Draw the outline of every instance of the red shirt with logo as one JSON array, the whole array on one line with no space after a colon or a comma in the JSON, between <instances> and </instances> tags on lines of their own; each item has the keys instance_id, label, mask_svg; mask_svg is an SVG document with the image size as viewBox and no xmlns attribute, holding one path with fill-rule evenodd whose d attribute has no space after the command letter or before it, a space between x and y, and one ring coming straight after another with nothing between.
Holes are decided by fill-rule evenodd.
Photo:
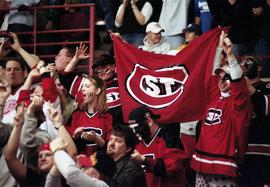
<instances>
[{"instance_id":1,"label":"red shirt with logo","mask_svg":"<svg viewBox=\"0 0 270 187\"><path fill-rule=\"evenodd\" d=\"M251 116L250 96L246 84L244 77L239 81L235 82L231 81L230 85L231 91L230 96L226 97L221 97L218 85L218 76L213 76L210 84L209 95L210 95L207 109L205 115L206 116L202 124L200 136L196 146L195 154L193 154L191 166L195 171L205 174L218 174L228 176L236 177L238 168L237 164L237 160L243 157L244 149L246 145L247 136L246 131L248 127Z\"/></svg>"},{"instance_id":2,"label":"red shirt with logo","mask_svg":"<svg viewBox=\"0 0 270 187\"><path fill-rule=\"evenodd\" d=\"M88 131L95 131L98 135L102 137L103 140L108 140L110 135L110 133L112 126L112 116L108 113L101 114L99 113L90 114L84 111L78 110L77 110L73 112L72 117L70 124L66 125L67 128L70 134L73 135L77 127L83 127ZM89 156L95 152L97 148L97 147L96 143L87 141L83 139L79 138L75 141L79 153L83 153Z\"/></svg>"},{"instance_id":3,"label":"red shirt with logo","mask_svg":"<svg viewBox=\"0 0 270 187\"><path fill-rule=\"evenodd\" d=\"M146 164L142 164L143 169L144 169L148 187L180 187L184 186L185 178L185 172L183 168L183 160L186 159L186 154L181 150L177 148L167 148L166 144L163 138L161 137L162 129L160 128L153 137L148 143L142 141L136 146L136 150L147 158Z\"/></svg>"}]
</instances>

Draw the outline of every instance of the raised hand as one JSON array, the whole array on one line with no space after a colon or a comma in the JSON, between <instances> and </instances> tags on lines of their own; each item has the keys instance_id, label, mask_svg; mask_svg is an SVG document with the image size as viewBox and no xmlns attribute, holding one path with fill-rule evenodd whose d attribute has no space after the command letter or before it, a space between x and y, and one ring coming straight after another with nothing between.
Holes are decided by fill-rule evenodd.
<instances>
[{"instance_id":1,"label":"raised hand","mask_svg":"<svg viewBox=\"0 0 270 187\"><path fill-rule=\"evenodd\" d=\"M10 32L10 35L13 39L13 43L10 43L10 47L15 51L18 52L21 47L20 42L16 34L12 32Z\"/></svg>"},{"instance_id":2,"label":"raised hand","mask_svg":"<svg viewBox=\"0 0 270 187\"><path fill-rule=\"evenodd\" d=\"M146 158L142 155L135 149L131 155L131 158L139 162L140 163L142 163L145 159Z\"/></svg>"},{"instance_id":3,"label":"raised hand","mask_svg":"<svg viewBox=\"0 0 270 187\"><path fill-rule=\"evenodd\" d=\"M14 127L20 128L20 126L21 128L24 122L24 116L26 109L25 103L24 105L23 103L17 107L16 115L15 115L13 123Z\"/></svg>"},{"instance_id":4,"label":"raised hand","mask_svg":"<svg viewBox=\"0 0 270 187\"><path fill-rule=\"evenodd\" d=\"M86 59L89 58L89 54L87 54L88 47L84 44L80 43L79 47L76 47L76 49L75 56L80 60Z\"/></svg>"},{"instance_id":5,"label":"raised hand","mask_svg":"<svg viewBox=\"0 0 270 187\"><path fill-rule=\"evenodd\" d=\"M229 38L226 36L229 35L222 30L220 35L219 40L218 47L222 48L227 55L232 55L233 44Z\"/></svg>"},{"instance_id":6,"label":"raised hand","mask_svg":"<svg viewBox=\"0 0 270 187\"><path fill-rule=\"evenodd\" d=\"M256 8L252 8L252 12L254 16L260 16L263 12L263 7L258 7Z\"/></svg>"},{"instance_id":7,"label":"raised hand","mask_svg":"<svg viewBox=\"0 0 270 187\"><path fill-rule=\"evenodd\" d=\"M29 113L33 113L40 109L41 109L42 106L44 102L42 97L36 95L36 97L35 95L32 101L28 107L27 111L28 115Z\"/></svg>"},{"instance_id":8,"label":"raised hand","mask_svg":"<svg viewBox=\"0 0 270 187\"><path fill-rule=\"evenodd\" d=\"M60 111L60 110L55 108L51 105L49 109L48 108L48 112L50 120L54 123L55 127L59 128L59 127L63 125L63 117Z\"/></svg>"},{"instance_id":9,"label":"raised hand","mask_svg":"<svg viewBox=\"0 0 270 187\"><path fill-rule=\"evenodd\" d=\"M7 52L5 49L5 47L8 43L8 38L5 38L3 42L1 43L0 48L0 57L2 57L6 56Z\"/></svg>"},{"instance_id":10,"label":"raised hand","mask_svg":"<svg viewBox=\"0 0 270 187\"><path fill-rule=\"evenodd\" d=\"M226 37L227 38L224 38L223 42L223 46L222 47L224 51L227 55L227 56L232 55L233 55L233 44L230 39Z\"/></svg>"}]
</instances>

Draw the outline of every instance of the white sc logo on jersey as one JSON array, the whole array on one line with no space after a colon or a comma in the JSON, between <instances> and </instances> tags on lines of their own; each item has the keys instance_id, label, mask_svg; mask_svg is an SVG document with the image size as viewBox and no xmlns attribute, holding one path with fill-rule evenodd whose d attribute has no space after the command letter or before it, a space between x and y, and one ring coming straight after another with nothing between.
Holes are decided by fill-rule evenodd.
<instances>
[{"instance_id":1,"label":"white sc logo on jersey","mask_svg":"<svg viewBox=\"0 0 270 187\"><path fill-rule=\"evenodd\" d=\"M220 124L221 120L222 112L222 110L213 108L209 108L205 121L205 124L208 125L215 125Z\"/></svg>"}]
</instances>

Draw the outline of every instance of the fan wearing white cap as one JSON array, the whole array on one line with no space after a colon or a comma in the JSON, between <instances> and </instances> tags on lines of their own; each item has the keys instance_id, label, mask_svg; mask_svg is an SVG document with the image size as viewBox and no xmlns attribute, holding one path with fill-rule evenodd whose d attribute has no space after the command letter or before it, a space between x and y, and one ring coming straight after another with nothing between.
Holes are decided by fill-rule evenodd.
<instances>
[{"instance_id":1,"label":"fan wearing white cap","mask_svg":"<svg viewBox=\"0 0 270 187\"><path fill-rule=\"evenodd\" d=\"M144 50L147 51L159 54L167 54L167 52L171 49L171 45L170 44L166 42L165 38L161 35L161 32L165 32L164 31L159 24L160 23L155 22L151 22L147 25L146 30L146 35L143 41L144 43L145 44L139 47L139 48Z\"/></svg>"}]
</instances>

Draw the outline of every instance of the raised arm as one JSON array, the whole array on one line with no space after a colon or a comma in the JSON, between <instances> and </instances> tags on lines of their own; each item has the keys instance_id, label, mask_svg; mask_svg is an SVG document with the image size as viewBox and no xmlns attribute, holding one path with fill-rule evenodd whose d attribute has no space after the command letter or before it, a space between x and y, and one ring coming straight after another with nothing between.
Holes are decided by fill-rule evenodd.
<instances>
[{"instance_id":1,"label":"raised arm","mask_svg":"<svg viewBox=\"0 0 270 187\"><path fill-rule=\"evenodd\" d=\"M130 1L132 9L132 10L137 21L140 25L145 25L147 23L151 16L153 11L153 9L150 3L148 2L145 3L141 11L138 8L136 4L136 0L132 0Z\"/></svg>"},{"instance_id":2,"label":"raised arm","mask_svg":"<svg viewBox=\"0 0 270 187\"><path fill-rule=\"evenodd\" d=\"M16 34L12 32L10 32L10 35L13 39L14 43L10 45L12 49L22 56L23 58L31 69L35 67L38 64L39 60L38 56L31 54L24 50L21 46L18 38Z\"/></svg>"},{"instance_id":3,"label":"raised arm","mask_svg":"<svg viewBox=\"0 0 270 187\"><path fill-rule=\"evenodd\" d=\"M67 180L67 184L68 184L71 186L77 186L86 187L91 186L104 187L108 187L108 185L104 182L98 179L93 178L80 171L80 170L76 165L76 164L68 154L63 150L57 150L54 155L54 159L57 166L61 173Z\"/></svg>"},{"instance_id":4,"label":"raised arm","mask_svg":"<svg viewBox=\"0 0 270 187\"><path fill-rule=\"evenodd\" d=\"M7 52L4 47L8 42L8 38L5 38L1 44L0 47L0 58L5 57L7 53Z\"/></svg>"},{"instance_id":5,"label":"raised arm","mask_svg":"<svg viewBox=\"0 0 270 187\"><path fill-rule=\"evenodd\" d=\"M37 121L37 117L35 116L35 112L41 109L41 108L43 104L43 99L39 96L34 96L34 97L30 105L28 106L27 111L25 115L25 122L22 129L22 133L20 142L22 146L22 150L31 153L32 149L34 149L35 147L36 151L40 144L44 143L42 140L36 137Z\"/></svg>"},{"instance_id":6,"label":"raised arm","mask_svg":"<svg viewBox=\"0 0 270 187\"><path fill-rule=\"evenodd\" d=\"M85 44L80 43L80 44L77 48L76 46L76 51L74 57L72 59L65 68L64 71L65 72L72 72L79 61L80 60L86 59L90 57L89 56L86 52L87 52L88 48Z\"/></svg>"},{"instance_id":7,"label":"raised arm","mask_svg":"<svg viewBox=\"0 0 270 187\"><path fill-rule=\"evenodd\" d=\"M115 19L115 26L117 27L121 27L123 23L125 11L126 11L126 8L128 4L128 0L123 0L122 4L119 6Z\"/></svg>"},{"instance_id":8,"label":"raised arm","mask_svg":"<svg viewBox=\"0 0 270 187\"><path fill-rule=\"evenodd\" d=\"M63 138L64 141L68 143L66 149L71 156L75 158L77 154L77 151L76 146L72 138L69 133L66 129L63 123L63 117L61 114L60 110L55 108L52 105L48 110L49 117L55 126L55 127L58 131L58 136L62 138Z\"/></svg>"},{"instance_id":9,"label":"raised arm","mask_svg":"<svg viewBox=\"0 0 270 187\"><path fill-rule=\"evenodd\" d=\"M20 182L23 182L26 176L27 169L26 168L20 161L17 157L17 152L19 144L20 137L23 121L24 123L24 116L25 108L24 106L20 106L17 108L17 112L15 118L14 116L13 129L9 138L5 153L5 158L7 162L8 167L10 171L14 178Z\"/></svg>"},{"instance_id":10,"label":"raised arm","mask_svg":"<svg viewBox=\"0 0 270 187\"><path fill-rule=\"evenodd\" d=\"M224 38L228 35L223 32L225 31L222 31L219 39L218 46L217 46L215 55L214 59L213 68L212 75L215 75L215 70L220 67L221 67L220 60L220 56L223 49L222 48L224 40Z\"/></svg>"},{"instance_id":11,"label":"raised arm","mask_svg":"<svg viewBox=\"0 0 270 187\"><path fill-rule=\"evenodd\" d=\"M30 90L31 87L33 82L34 77L36 77L40 76L40 72L38 71L38 67L41 66L43 66L44 62L42 61L40 61L37 65L37 67L32 69L28 75L21 89L22 90Z\"/></svg>"}]
</instances>

